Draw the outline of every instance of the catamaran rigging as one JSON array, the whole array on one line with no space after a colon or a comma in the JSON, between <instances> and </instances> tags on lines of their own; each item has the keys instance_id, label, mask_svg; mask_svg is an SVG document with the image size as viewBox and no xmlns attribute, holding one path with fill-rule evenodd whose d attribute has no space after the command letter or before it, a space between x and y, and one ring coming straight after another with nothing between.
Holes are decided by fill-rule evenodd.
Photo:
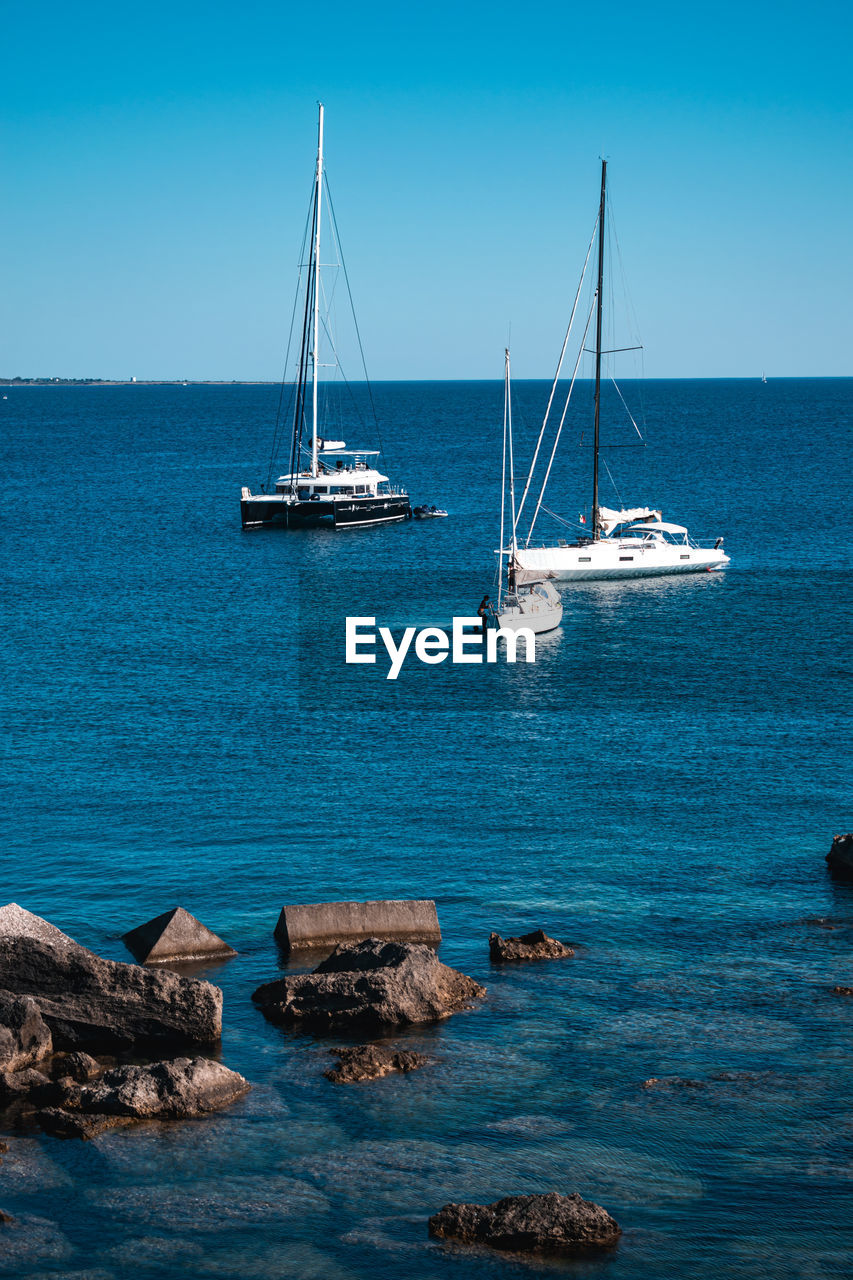
<instances>
[{"instance_id":1,"label":"catamaran rigging","mask_svg":"<svg viewBox=\"0 0 853 1280\"><path fill-rule=\"evenodd\" d=\"M321 330L329 331L321 312L321 236L324 190L335 230L336 225L326 182L324 166L324 107L319 103L318 142L310 214L310 256L305 283L305 298L301 328L298 368L294 386L292 427L288 471L275 479L274 492L255 494L243 486L241 497L241 518L244 529L274 525L291 528L321 525L337 528L382 524L411 519L412 512L407 491L390 486L388 477L377 469L372 460L380 455L378 450L348 449L344 440L323 439L320 410ZM310 436L306 447L302 440L310 422ZM274 450L277 446L279 417L274 438ZM302 455L309 453L306 466Z\"/></svg>"}]
</instances>

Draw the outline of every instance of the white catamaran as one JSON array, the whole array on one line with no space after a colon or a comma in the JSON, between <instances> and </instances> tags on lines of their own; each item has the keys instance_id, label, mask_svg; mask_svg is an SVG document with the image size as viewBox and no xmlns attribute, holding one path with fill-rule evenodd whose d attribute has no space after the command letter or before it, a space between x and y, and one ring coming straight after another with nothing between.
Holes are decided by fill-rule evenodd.
<instances>
[{"instance_id":1,"label":"white catamaran","mask_svg":"<svg viewBox=\"0 0 853 1280\"><path fill-rule=\"evenodd\" d=\"M588 264L597 230L598 267L597 286L587 319L564 408L524 544L515 555L517 566L531 573L548 574L561 581L628 578L723 569L730 559L722 549L723 538L718 538L712 548L697 546L684 526L663 521L661 512L648 507L614 510L599 505L600 423L606 186L606 161L602 161L600 203L596 227L588 251L552 388L518 513L520 519L527 498L558 384ZM560 538L555 545L531 545L531 537L538 517L573 390L594 308L596 333L592 503L590 533L571 542Z\"/></svg>"},{"instance_id":2,"label":"white catamaran","mask_svg":"<svg viewBox=\"0 0 853 1280\"><path fill-rule=\"evenodd\" d=\"M244 528L271 526L298 528L326 525L335 528L383 524L412 518L410 500L405 490L390 487L388 477L373 466L379 450L347 449L345 441L322 439L319 406L319 381L321 328L328 333L328 326L321 314L320 242L324 191L328 198L323 159L324 107L320 103L316 168L310 213L311 251L307 272L298 372L295 383L289 471L275 479L274 492L253 494L244 485L241 495L241 520Z\"/></svg>"},{"instance_id":3,"label":"white catamaran","mask_svg":"<svg viewBox=\"0 0 853 1280\"><path fill-rule=\"evenodd\" d=\"M491 612L491 619L498 628L513 630L526 628L537 634L553 630L560 625L564 613L560 595L546 578L553 576L548 573L527 572L518 564L517 519L515 488L510 373L510 352L505 350L505 383L501 506L498 595L497 604ZM508 467L511 533L508 551L504 551L505 503ZM507 585L504 591L504 558L507 562Z\"/></svg>"}]
</instances>

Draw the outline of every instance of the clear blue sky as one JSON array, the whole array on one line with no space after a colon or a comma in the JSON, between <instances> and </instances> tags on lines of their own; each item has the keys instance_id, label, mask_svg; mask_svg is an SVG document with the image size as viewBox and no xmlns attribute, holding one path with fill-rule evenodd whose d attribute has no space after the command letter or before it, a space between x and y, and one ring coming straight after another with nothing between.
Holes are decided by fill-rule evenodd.
<instances>
[{"instance_id":1,"label":"clear blue sky","mask_svg":"<svg viewBox=\"0 0 853 1280\"><path fill-rule=\"evenodd\" d=\"M508 324L517 377L547 377L552 371L595 211L599 155L607 154L622 254L651 376L851 375L851 208L851 13L848 3L731 3L494 3L242 3L34 3L3 6L0 87L2 138L0 373L13 376L279 378L313 161L317 98L326 102L328 168L372 378L500 377Z\"/></svg>"}]
</instances>

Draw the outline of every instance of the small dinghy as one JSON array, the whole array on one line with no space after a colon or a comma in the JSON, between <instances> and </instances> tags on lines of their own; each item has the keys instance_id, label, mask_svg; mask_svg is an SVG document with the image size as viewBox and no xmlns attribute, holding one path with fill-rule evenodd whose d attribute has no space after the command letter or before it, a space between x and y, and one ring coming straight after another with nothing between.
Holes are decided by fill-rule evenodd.
<instances>
[{"instance_id":1,"label":"small dinghy","mask_svg":"<svg viewBox=\"0 0 853 1280\"><path fill-rule=\"evenodd\" d=\"M422 505L414 508L412 514L415 519L427 519L447 517L448 513L446 510L440 509L435 506Z\"/></svg>"}]
</instances>

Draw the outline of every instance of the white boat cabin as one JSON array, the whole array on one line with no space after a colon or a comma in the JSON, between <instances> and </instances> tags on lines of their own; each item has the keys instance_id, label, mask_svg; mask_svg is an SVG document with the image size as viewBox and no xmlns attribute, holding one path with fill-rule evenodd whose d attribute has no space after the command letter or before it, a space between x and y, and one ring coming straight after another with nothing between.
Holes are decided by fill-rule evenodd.
<instances>
[{"instance_id":1,"label":"white boat cabin","mask_svg":"<svg viewBox=\"0 0 853 1280\"><path fill-rule=\"evenodd\" d=\"M342 447L322 450L318 455L318 475L312 475L310 470L278 476L274 490L281 495L289 495L295 490L296 501L331 500L341 497L366 496L374 497L392 493L387 476L374 469L368 459L378 456L379 450L347 450Z\"/></svg>"}]
</instances>

